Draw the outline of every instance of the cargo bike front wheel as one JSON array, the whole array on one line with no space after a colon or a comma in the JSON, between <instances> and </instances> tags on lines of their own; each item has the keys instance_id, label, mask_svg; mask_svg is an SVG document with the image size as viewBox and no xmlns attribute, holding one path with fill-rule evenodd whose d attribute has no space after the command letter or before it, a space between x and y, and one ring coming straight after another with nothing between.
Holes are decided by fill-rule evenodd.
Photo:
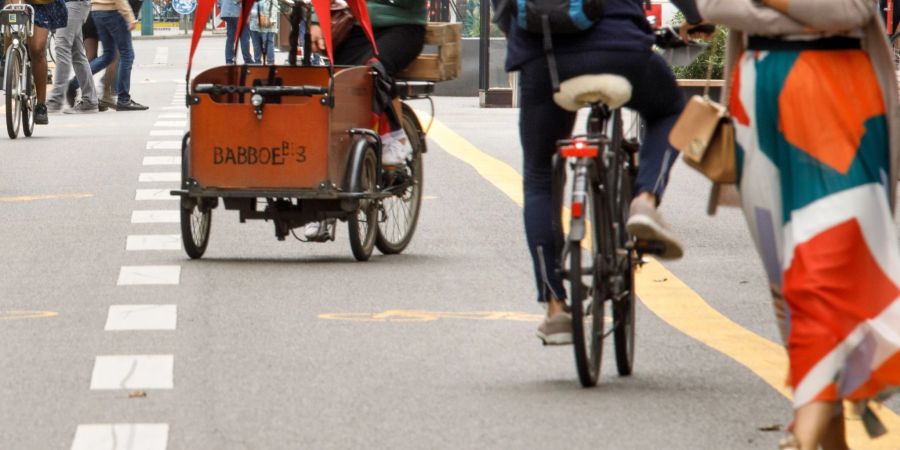
<instances>
[{"instance_id":1,"label":"cargo bike front wheel","mask_svg":"<svg viewBox=\"0 0 900 450\"><path fill-rule=\"evenodd\" d=\"M180 215L181 235L185 251L191 259L198 259L202 257L208 245L211 226L212 210L215 206L213 199L193 198L183 196L181 200ZM182 163L183 171L187 166L187 157L190 151L190 138L187 134L183 140Z\"/></svg>"}]
</instances>

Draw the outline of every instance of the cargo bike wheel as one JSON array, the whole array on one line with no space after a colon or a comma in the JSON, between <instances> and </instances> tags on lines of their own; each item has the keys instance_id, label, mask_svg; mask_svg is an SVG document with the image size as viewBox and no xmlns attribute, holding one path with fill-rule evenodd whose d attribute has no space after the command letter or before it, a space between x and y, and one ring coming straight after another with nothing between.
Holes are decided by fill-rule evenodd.
<instances>
[{"instance_id":1,"label":"cargo bike wheel","mask_svg":"<svg viewBox=\"0 0 900 450\"><path fill-rule=\"evenodd\" d=\"M382 200L379 208L378 231L375 243L378 249L384 254L397 254L402 252L409 244L413 236L418 220L422 197L423 181L423 156L425 148L424 134L417 117L411 108L403 102L402 107L401 124L411 144L413 151L404 168L397 168L397 172L386 174L386 182L393 195ZM389 187L393 183L395 187Z\"/></svg>"},{"instance_id":2,"label":"cargo bike wheel","mask_svg":"<svg viewBox=\"0 0 900 450\"><path fill-rule=\"evenodd\" d=\"M212 208L215 204L215 199L192 198L185 196L181 198L180 219L182 241L186 254L193 259L199 259L204 254L208 244L211 227ZM182 157L183 183L186 179L184 174L187 169L190 147L190 138L187 134L183 141Z\"/></svg>"},{"instance_id":3,"label":"cargo bike wheel","mask_svg":"<svg viewBox=\"0 0 900 450\"><path fill-rule=\"evenodd\" d=\"M357 261L365 261L369 259L374 249L377 233L378 202L376 198L377 191L378 169L377 159L375 151L370 144L366 144L364 154L358 169L355 182L353 182L354 192L366 194L359 201L359 209L348 218L349 238L352 252Z\"/></svg>"}]
</instances>

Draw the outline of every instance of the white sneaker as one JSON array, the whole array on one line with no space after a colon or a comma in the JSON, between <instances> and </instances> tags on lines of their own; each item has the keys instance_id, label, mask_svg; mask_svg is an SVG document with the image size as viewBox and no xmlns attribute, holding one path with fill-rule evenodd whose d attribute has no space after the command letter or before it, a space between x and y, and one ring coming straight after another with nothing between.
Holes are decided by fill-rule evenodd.
<instances>
[{"instance_id":1,"label":"white sneaker","mask_svg":"<svg viewBox=\"0 0 900 450\"><path fill-rule=\"evenodd\" d=\"M413 150L406 133L401 129L382 136L382 164L386 166L396 166L404 164L411 155Z\"/></svg>"},{"instance_id":2,"label":"white sneaker","mask_svg":"<svg viewBox=\"0 0 900 450\"><path fill-rule=\"evenodd\" d=\"M304 237L310 241L319 242L324 242L335 238L331 232L334 223L334 219L326 219L326 220L308 223L305 227L304 232Z\"/></svg>"}]
</instances>

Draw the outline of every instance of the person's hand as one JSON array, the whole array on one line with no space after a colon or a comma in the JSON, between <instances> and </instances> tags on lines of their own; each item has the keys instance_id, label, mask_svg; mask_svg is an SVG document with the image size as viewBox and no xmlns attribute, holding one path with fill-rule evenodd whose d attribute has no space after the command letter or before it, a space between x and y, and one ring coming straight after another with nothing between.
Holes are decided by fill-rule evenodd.
<instances>
[{"instance_id":1,"label":"person's hand","mask_svg":"<svg viewBox=\"0 0 900 450\"><path fill-rule=\"evenodd\" d=\"M710 41L715 33L715 25L707 23L692 24L683 23L679 28L679 35L684 42L688 42L691 40L695 40L700 39L706 41Z\"/></svg>"},{"instance_id":2,"label":"person's hand","mask_svg":"<svg viewBox=\"0 0 900 450\"><path fill-rule=\"evenodd\" d=\"M133 31L135 29L137 22L138 21L131 21L128 25L128 29L129 31Z\"/></svg>"},{"instance_id":3,"label":"person's hand","mask_svg":"<svg viewBox=\"0 0 900 450\"><path fill-rule=\"evenodd\" d=\"M311 42L311 52L322 52L326 50L324 38L322 32L321 27L317 25L311 25L309 31Z\"/></svg>"}]
</instances>

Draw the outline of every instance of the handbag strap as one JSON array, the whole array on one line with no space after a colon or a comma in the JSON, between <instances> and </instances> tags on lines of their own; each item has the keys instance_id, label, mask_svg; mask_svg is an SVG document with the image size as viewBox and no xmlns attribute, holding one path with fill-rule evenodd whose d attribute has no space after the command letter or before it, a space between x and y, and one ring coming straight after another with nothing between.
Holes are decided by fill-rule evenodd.
<instances>
[{"instance_id":1,"label":"handbag strap","mask_svg":"<svg viewBox=\"0 0 900 450\"><path fill-rule=\"evenodd\" d=\"M713 58L716 54L717 49L718 45L718 40L716 36L716 29L714 29L713 34L713 41L709 48L709 53L707 59L708 59L706 75L706 80L703 93L704 98L709 98L709 91L711 83L711 78L713 70Z\"/></svg>"}]
</instances>

